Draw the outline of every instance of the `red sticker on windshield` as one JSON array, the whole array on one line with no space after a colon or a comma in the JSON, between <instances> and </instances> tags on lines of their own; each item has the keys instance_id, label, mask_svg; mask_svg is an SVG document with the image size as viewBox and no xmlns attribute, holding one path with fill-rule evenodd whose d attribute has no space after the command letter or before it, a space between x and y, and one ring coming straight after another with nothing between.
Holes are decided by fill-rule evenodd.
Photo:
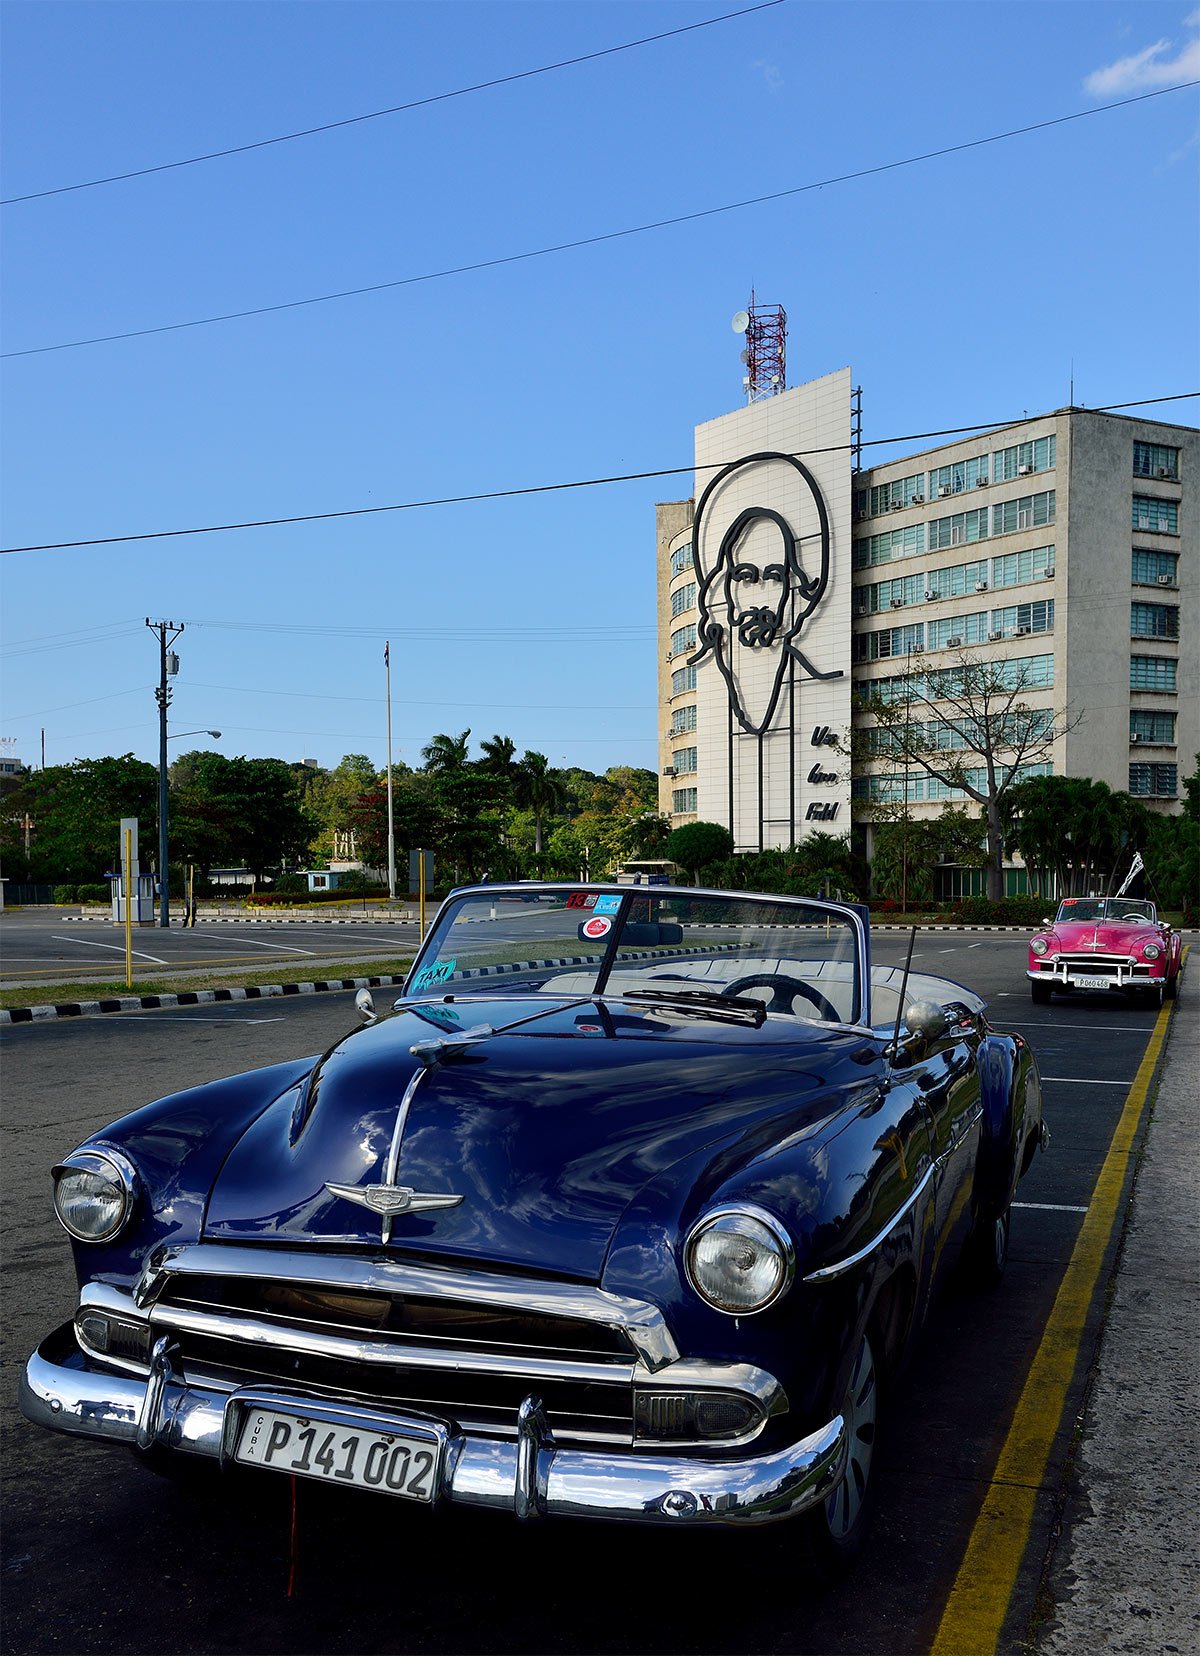
<instances>
[{"instance_id":1,"label":"red sticker on windshield","mask_svg":"<svg viewBox=\"0 0 1200 1656\"><path fill-rule=\"evenodd\" d=\"M584 936L594 939L603 938L612 928L612 919L607 916L595 916L583 923L581 929Z\"/></svg>"},{"instance_id":2,"label":"red sticker on windshield","mask_svg":"<svg viewBox=\"0 0 1200 1656\"><path fill-rule=\"evenodd\" d=\"M566 904L567 908L592 908L596 901L595 895L578 892L573 892L568 896Z\"/></svg>"}]
</instances>

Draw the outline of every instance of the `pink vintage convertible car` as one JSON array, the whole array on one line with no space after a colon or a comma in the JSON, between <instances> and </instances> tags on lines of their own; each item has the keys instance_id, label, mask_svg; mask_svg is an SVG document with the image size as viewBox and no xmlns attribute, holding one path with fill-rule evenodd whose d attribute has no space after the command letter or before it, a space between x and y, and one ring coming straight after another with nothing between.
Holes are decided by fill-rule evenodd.
<instances>
[{"instance_id":1,"label":"pink vintage convertible car","mask_svg":"<svg viewBox=\"0 0 1200 1656\"><path fill-rule=\"evenodd\" d=\"M1054 991L1124 991L1149 998L1157 1005L1176 995L1182 943L1180 934L1158 920L1155 904L1141 898L1064 898L1053 923L1030 939L1027 974L1034 1003L1048 1003Z\"/></svg>"}]
</instances>

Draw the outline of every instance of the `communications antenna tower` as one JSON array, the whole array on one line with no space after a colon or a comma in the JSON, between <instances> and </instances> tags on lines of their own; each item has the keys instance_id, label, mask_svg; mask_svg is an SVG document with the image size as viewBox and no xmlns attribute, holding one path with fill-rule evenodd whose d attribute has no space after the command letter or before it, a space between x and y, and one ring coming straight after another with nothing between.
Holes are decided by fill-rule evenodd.
<instances>
[{"instance_id":1,"label":"communications antenna tower","mask_svg":"<svg viewBox=\"0 0 1200 1656\"><path fill-rule=\"evenodd\" d=\"M759 305L752 288L749 309L736 312L731 323L733 331L746 336L746 345L740 355L745 371L742 384L749 403L761 401L786 389L786 337L787 317L782 305Z\"/></svg>"}]
</instances>

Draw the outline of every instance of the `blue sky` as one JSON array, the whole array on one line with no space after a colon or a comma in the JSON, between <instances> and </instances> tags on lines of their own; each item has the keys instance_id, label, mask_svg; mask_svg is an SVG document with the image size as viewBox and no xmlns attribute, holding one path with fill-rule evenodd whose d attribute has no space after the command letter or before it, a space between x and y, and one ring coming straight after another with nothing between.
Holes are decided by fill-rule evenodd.
<instances>
[{"instance_id":1,"label":"blue sky","mask_svg":"<svg viewBox=\"0 0 1200 1656\"><path fill-rule=\"evenodd\" d=\"M12 356L3 365L3 543L6 547L322 512L688 465L694 425L739 405L741 369L729 319L750 297L787 308L790 385L850 364L861 387L867 440L1034 413L1075 400L1093 406L1198 389L1198 96L1194 88L976 150L589 248L264 316L61 351ZM807 4L787 3L563 70L224 159L4 207L4 350L13 353L415 276L720 206L1072 113L1200 76L1200 10L1173 4ZM310 524L3 557L1 731L24 761L53 763L113 752L157 759L157 648L143 618L185 620L171 728L221 728L221 752L335 763L347 751L385 761L383 640L391 637L394 755L414 764L433 732L502 733L564 765L655 764L654 502L690 492L681 477ZM4 197L17 196L249 143L609 48L737 9L725 3L485 4L9 4L3 6ZM1150 414L1194 424L1196 403L1176 402Z\"/></svg>"}]
</instances>

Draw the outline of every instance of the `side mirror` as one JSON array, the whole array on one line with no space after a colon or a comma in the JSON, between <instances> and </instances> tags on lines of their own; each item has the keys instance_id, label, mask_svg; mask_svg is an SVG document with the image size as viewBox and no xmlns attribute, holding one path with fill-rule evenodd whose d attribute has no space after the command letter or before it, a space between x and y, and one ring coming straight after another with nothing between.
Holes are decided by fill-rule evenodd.
<instances>
[{"instance_id":1,"label":"side mirror","mask_svg":"<svg viewBox=\"0 0 1200 1656\"><path fill-rule=\"evenodd\" d=\"M930 1043L943 1035L949 1027L949 1021L944 1008L930 1001L919 1001L911 1004L907 1009L905 1015L905 1025L910 1033Z\"/></svg>"},{"instance_id":2,"label":"side mirror","mask_svg":"<svg viewBox=\"0 0 1200 1656\"><path fill-rule=\"evenodd\" d=\"M1053 923L1050 917L1045 917L1041 920L1040 924L1042 928L1049 928Z\"/></svg>"},{"instance_id":3,"label":"side mirror","mask_svg":"<svg viewBox=\"0 0 1200 1656\"><path fill-rule=\"evenodd\" d=\"M366 1024L370 1024L376 1021L378 1016L376 1012L373 997L369 989L363 988L358 991L355 998L355 1005L356 1009Z\"/></svg>"}]
</instances>

